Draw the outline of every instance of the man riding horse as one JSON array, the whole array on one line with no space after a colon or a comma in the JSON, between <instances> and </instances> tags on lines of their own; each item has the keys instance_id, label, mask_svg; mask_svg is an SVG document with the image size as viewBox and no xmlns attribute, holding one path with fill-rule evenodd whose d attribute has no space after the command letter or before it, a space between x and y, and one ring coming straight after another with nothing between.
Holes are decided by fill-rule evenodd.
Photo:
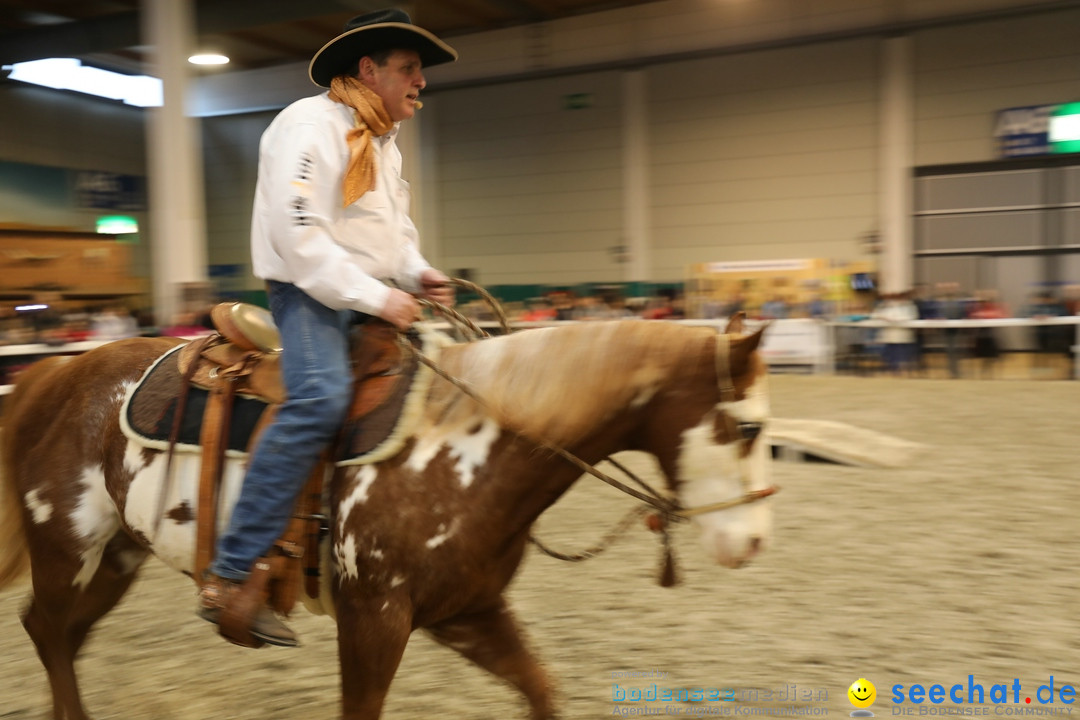
<instances>
[{"instance_id":1,"label":"man riding horse","mask_svg":"<svg viewBox=\"0 0 1080 720\"><path fill-rule=\"evenodd\" d=\"M457 59L457 52L432 34L412 24L406 12L391 9L361 15L346 23L344 31L316 53L308 69L311 79L329 92L295 102L281 112L262 136L251 236L254 275L267 281L270 308L281 335L281 368L288 398L262 436L252 456L231 521L218 542L216 555L200 594L198 616L215 623L237 597L256 564L285 529L296 498L321 455L336 434L348 408L353 384L349 353L349 329L356 313L378 317L404 330L420 315L415 294L447 305L454 301L446 276L428 264L417 249L417 231L408 214L409 190L400 175L402 159L395 142L400 122L412 118L421 104L417 98L427 84L421 69ZM296 635L264 604L253 617L250 634L269 645L296 646Z\"/></svg>"}]
</instances>

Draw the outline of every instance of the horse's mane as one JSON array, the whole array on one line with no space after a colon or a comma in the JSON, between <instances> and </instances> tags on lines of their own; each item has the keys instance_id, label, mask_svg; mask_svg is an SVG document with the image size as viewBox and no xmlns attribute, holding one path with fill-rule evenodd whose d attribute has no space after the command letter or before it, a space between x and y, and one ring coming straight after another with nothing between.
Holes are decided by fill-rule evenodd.
<instances>
[{"instance_id":1,"label":"horse's mane","mask_svg":"<svg viewBox=\"0 0 1080 720\"><path fill-rule=\"evenodd\" d=\"M500 424L530 437L561 444L579 440L597 424L632 405L644 403L676 372L689 373L700 363L715 363L710 341L716 334L714 329L662 322L629 320L593 322L524 331L510 335L445 348L439 364L452 375L466 382L487 406L487 412L448 383L436 383L429 409L428 422L457 427L467 423L476 423L477 416L491 413Z\"/></svg>"}]
</instances>

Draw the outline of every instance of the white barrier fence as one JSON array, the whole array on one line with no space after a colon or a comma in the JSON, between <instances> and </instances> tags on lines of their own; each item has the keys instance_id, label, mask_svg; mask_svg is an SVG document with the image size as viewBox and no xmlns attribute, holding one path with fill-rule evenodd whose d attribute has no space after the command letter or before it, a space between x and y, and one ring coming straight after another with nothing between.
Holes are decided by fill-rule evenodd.
<instances>
[{"instance_id":1,"label":"white barrier fence","mask_svg":"<svg viewBox=\"0 0 1080 720\"><path fill-rule=\"evenodd\" d=\"M836 356L841 345L837 335L844 329L874 330L886 327L905 327L915 329L947 329L972 330L980 328L1003 327L1076 326L1073 376L1080 379L1080 315L1076 316L1037 318L1011 318L980 320L922 320L892 323L878 320L844 321L824 321L806 318L783 319L770 321L760 351L768 364L775 369L797 367L817 373L831 373L836 371ZM0 346L0 358L7 357L34 359L53 354L73 354L87 351L105 344L110 341L89 340L61 345L33 344ZM727 320L688 319L675 321L684 324L714 327L719 333L726 327ZM541 327L559 324L552 322L514 323L515 328ZM498 329L498 324L491 322L480 322L480 326L486 329ZM0 397L7 394L12 390L12 385L0 385ZM752 330L761 326L762 322L750 320L746 325ZM444 323L435 326L448 327Z\"/></svg>"},{"instance_id":2,"label":"white barrier fence","mask_svg":"<svg viewBox=\"0 0 1080 720\"><path fill-rule=\"evenodd\" d=\"M847 328L871 330L889 327L899 327L915 329L951 329L963 331L970 331L983 328L1035 328L1051 326L1075 326L1076 330L1072 347L1074 358L1073 378L1080 378L1080 315L1074 316L961 320L920 320L901 322L891 322L879 320L841 321L833 320L825 323L830 329L831 360L828 372L835 372L835 360L839 346L838 335L842 329Z\"/></svg>"}]
</instances>

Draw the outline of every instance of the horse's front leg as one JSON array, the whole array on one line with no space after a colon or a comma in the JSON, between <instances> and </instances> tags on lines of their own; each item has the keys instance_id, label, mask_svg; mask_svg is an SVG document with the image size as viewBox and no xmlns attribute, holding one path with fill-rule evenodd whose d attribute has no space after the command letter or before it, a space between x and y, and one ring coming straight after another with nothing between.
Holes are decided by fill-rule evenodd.
<instances>
[{"instance_id":1,"label":"horse's front leg","mask_svg":"<svg viewBox=\"0 0 1080 720\"><path fill-rule=\"evenodd\" d=\"M500 597L496 605L486 610L454 617L427 629L431 636L438 642L456 651L479 666L512 684L524 694L531 706L531 720L551 720L556 717L553 705L553 686L547 674L526 646L521 629L504 599Z\"/></svg>"},{"instance_id":2,"label":"horse's front leg","mask_svg":"<svg viewBox=\"0 0 1080 720\"><path fill-rule=\"evenodd\" d=\"M402 657L411 631L412 611L407 597L371 596L357 583L348 582L336 592L337 631L342 689L342 720L377 720L380 715L388 690Z\"/></svg>"}]
</instances>

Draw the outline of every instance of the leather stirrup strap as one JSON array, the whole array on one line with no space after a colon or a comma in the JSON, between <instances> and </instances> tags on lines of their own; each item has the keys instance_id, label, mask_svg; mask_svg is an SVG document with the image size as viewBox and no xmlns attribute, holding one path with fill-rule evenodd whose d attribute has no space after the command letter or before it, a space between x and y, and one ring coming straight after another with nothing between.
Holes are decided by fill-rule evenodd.
<instances>
[{"instance_id":1,"label":"leather stirrup strap","mask_svg":"<svg viewBox=\"0 0 1080 720\"><path fill-rule=\"evenodd\" d=\"M275 418L280 407L278 404L271 404L266 407L259 417L253 429L248 443L247 452L249 457L249 461L255 450L265 431L272 423Z\"/></svg>"},{"instance_id":2,"label":"leather stirrup strap","mask_svg":"<svg viewBox=\"0 0 1080 720\"><path fill-rule=\"evenodd\" d=\"M322 485L327 462L324 454L316 463L301 494L297 498L293 514L285 531L275 544L275 552L272 556L275 561L280 558L280 573L276 565L271 580L269 601L272 609L288 617L298 598L303 577L304 588L312 599L318 598L319 549L318 544L322 516L318 514L322 503ZM316 586L315 593L311 594L312 585Z\"/></svg>"},{"instance_id":3,"label":"leather stirrup strap","mask_svg":"<svg viewBox=\"0 0 1080 720\"><path fill-rule=\"evenodd\" d=\"M230 418L235 391L235 382L228 377L216 384L209 394L200 437L202 448L202 459L200 477L194 572L196 582L201 586L204 581L205 573L211 562L216 538L216 526L220 483L228 441Z\"/></svg>"},{"instance_id":4,"label":"leather stirrup strap","mask_svg":"<svg viewBox=\"0 0 1080 720\"><path fill-rule=\"evenodd\" d=\"M191 387L191 380L195 373L198 363L192 362L182 375L182 380L174 411L174 415L168 439L168 447L162 488L158 499L157 510L154 521L152 538L156 539L159 529L165 513L165 507L172 484L172 468L176 445L182 426ZM208 335L193 341L199 345L197 353L201 353L214 337Z\"/></svg>"},{"instance_id":5,"label":"leather stirrup strap","mask_svg":"<svg viewBox=\"0 0 1080 720\"><path fill-rule=\"evenodd\" d=\"M322 499L327 463L324 457L316 466L304 490L300 510L300 516L304 531L304 572L305 593L312 599L318 599L320 594L320 567L321 559L320 544L323 518L322 511Z\"/></svg>"},{"instance_id":6,"label":"leather stirrup strap","mask_svg":"<svg viewBox=\"0 0 1080 720\"><path fill-rule=\"evenodd\" d=\"M301 565L303 553L303 542L304 520L294 516L282 537L276 541L271 559L271 573L269 598L268 602L273 610L286 617L290 614L298 599L301 585Z\"/></svg>"}]
</instances>

